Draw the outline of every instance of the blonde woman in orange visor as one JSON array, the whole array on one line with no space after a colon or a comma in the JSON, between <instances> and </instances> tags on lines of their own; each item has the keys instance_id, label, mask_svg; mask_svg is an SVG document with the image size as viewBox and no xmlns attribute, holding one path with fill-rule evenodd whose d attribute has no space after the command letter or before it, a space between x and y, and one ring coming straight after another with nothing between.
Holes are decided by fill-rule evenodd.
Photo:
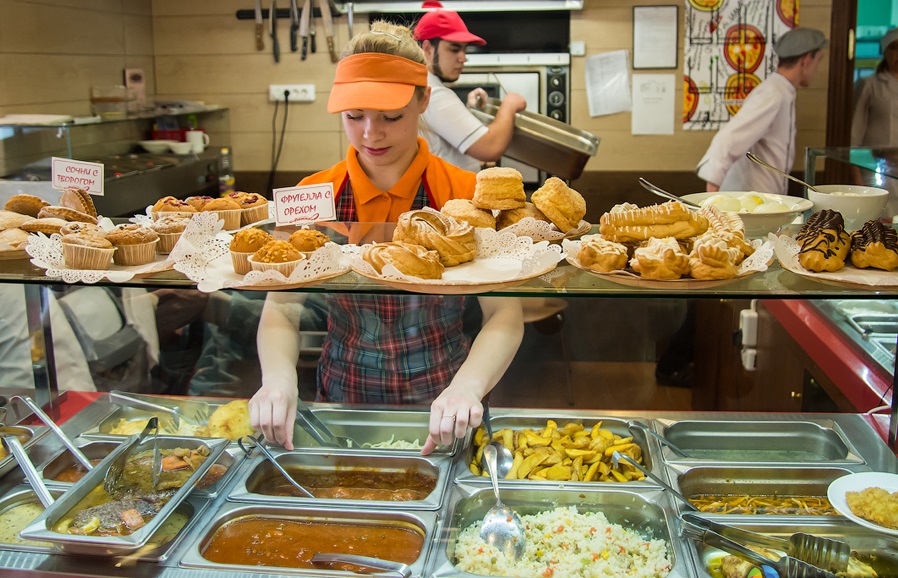
<instances>
[{"instance_id":1,"label":"blonde woman in orange visor","mask_svg":"<svg viewBox=\"0 0 898 578\"><path fill-rule=\"evenodd\" d=\"M424 455L465 435L468 427L478 427L482 418L481 399L495 386L515 356L523 335L523 320L520 302L512 298L477 298L484 315L480 333L471 342L462 330L463 296L328 294L328 329L318 369L316 400L343 403L402 404L431 404L429 435L422 451ZM330 113L340 113L350 146L345 159L333 167L306 178L300 184L334 183L337 221L394 222L404 212L426 206L439 210L450 198L472 198L476 176L431 155L424 140L417 136L419 116L426 110L430 95L424 56L408 29L377 21L371 31L353 37L340 60L328 104ZM299 350L299 323L303 294L272 292L268 297L259 325L258 343L263 385L250 402L251 421L270 441L291 449L298 388L296 366Z\"/></svg>"}]
</instances>

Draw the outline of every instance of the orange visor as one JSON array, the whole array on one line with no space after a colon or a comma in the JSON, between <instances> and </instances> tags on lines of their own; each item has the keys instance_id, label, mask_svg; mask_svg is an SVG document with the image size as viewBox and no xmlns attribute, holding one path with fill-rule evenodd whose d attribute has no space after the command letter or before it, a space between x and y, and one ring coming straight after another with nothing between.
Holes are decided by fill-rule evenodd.
<instances>
[{"instance_id":1,"label":"orange visor","mask_svg":"<svg viewBox=\"0 0 898 578\"><path fill-rule=\"evenodd\" d=\"M334 84L330 93L327 109L329 113L360 109L381 110L394 110L404 107L411 101L415 88L427 86L427 69L424 65L402 57L380 53L360 53L341 59L337 66Z\"/></svg>"}]
</instances>

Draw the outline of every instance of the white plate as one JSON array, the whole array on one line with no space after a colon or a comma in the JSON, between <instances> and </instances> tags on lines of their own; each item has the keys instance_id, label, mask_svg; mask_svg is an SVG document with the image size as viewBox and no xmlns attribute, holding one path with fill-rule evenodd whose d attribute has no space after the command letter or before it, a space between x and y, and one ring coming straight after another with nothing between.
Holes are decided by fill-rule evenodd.
<instances>
[{"instance_id":1,"label":"white plate","mask_svg":"<svg viewBox=\"0 0 898 578\"><path fill-rule=\"evenodd\" d=\"M894 474L878 472L862 472L841 477L833 481L828 488L827 497L834 508L837 512L856 523L865 527L898 537L898 529L891 529L874 523L854 514L848 506L846 498L846 491L859 491L869 488L876 487L881 488L891 493L898 491L898 475Z\"/></svg>"}]
</instances>

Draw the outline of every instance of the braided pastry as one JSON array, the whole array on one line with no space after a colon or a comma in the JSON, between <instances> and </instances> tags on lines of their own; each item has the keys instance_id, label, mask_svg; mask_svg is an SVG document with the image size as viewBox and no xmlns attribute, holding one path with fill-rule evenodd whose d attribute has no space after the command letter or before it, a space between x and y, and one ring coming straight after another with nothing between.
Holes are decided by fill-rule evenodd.
<instances>
[{"instance_id":1,"label":"braided pastry","mask_svg":"<svg viewBox=\"0 0 898 578\"><path fill-rule=\"evenodd\" d=\"M649 279L675 280L690 272L689 258L681 249L675 238L671 237L649 239L646 245L635 250L633 258L630 263L631 267L644 278Z\"/></svg>"},{"instance_id":2,"label":"braided pastry","mask_svg":"<svg viewBox=\"0 0 898 578\"><path fill-rule=\"evenodd\" d=\"M588 235L583 238L580 250L577 257L581 265L595 271L606 272L622 269L626 266L628 259L627 248L622 244L607 240L598 235Z\"/></svg>"},{"instance_id":3,"label":"braided pastry","mask_svg":"<svg viewBox=\"0 0 898 578\"><path fill-rule=\"evenodd\" d=\"M692 211L680 202L671 201L658 205L654 205L642 208L632 209L630 204L616 206L600 218L600 233L607 239L619 242L648 240L653 237L672 237L682 239L703 234L708 228L708 219Z\"/></svg>"},{"instance_id":4,"label":"braided pastry","mask_svg":"<svg viewBox=\"0 0 898 578\"><path fill-rule=\"evenodd\" d=\"M437 252L441 263L446 266L453 266L473 260L476 252L476 244L473 227L467 223L461 223L445 215L434 211L422 210L413 210L400 215L393 237L393 241L416 244Z\"/></svg>"},{"instance_id":5,"label":"braided pastry","mask_svg":"<svg viewBox=\"0 0 898 578\"><path fill-rule=\"evenodd\" d=\"M385 265L390 264L405 275L413 276L425 279L441 279L444 268L440 261L437 253L419 245L401 242L388 242L367 246L362 253L362 258L372 266L380 275Z\"/></svg>"},{"instance_id":6,"label":"braided pastry","mask_svg":"<svg viewBox=\"0 0 898 578\"><path fill-rule=\"evenodd\" d=\"M691 270L690 274L693 278L702 280L721 279L728 279L736 276L737 270L734 261L734 253L725 240L706 233L697 240L689 257L689 261Z\"/></svg>"},{"instance_id":7,"label":"braided pastry","mask_svg":"<svg viewBox=\"0 0 898 578\"><path fill-rule=\"evenodd\" d=\"M865 223L860 230L854 232L851 236L851 261L854 266L861 268L872 267L888 271L898 268L898 232L891 227L885 225L877 220L872 220Z\"/></svg>"},{"instance_id":8,"label":"braided pastry","mask_svg":"<svg viewBox=\"0 0 898 578\"><path fill-rule=\"evenodd\" d=\"M850 249L850 236L844 229L844 221L841 214L830 209L825 209L811 215L806 223L802 226L796 238L800 246L799 255L799 262L807 270L816 272L827 271L837 271L843 268Z\"/></svg>"}]
</instances>

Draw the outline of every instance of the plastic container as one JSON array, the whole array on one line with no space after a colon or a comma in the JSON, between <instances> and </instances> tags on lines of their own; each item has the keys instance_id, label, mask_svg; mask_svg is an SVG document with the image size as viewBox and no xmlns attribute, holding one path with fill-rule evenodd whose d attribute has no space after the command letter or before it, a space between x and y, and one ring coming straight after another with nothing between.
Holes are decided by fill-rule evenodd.
<instances>
[{"instance_id":1,"label":"plastic container","mask_svg":"<svg viewBox=\"0 0 898 578\"><path fill-rule=\"evenodd\" d=\"M218 164L220 193L222 196L235 191L235 179L233 171L233 160L231 151L229 147L221 147Z\"/></svg>"}]
</instances>

